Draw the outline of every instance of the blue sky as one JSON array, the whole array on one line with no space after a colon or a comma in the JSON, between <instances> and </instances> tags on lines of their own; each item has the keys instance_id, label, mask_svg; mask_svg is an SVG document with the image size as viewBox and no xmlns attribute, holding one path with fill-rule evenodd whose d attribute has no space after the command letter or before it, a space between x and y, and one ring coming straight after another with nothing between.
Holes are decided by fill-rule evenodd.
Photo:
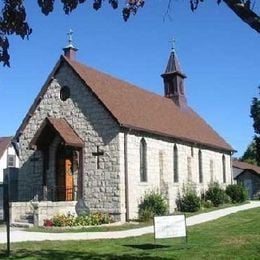
<instances>
[{"instance_id":1,"label":"blue sky","mask_svg":"<svg viewBox=\"0 0 260 260\"><path fill-rule=\"evenodd\" d=\"M61 5L56 1L55 11L47 17L41 14L35 1L26 1L28 12L28 20L33 29L33 33L28 41L15 37L10 37L11 68L0 67L0 136L13 135L18 127L43 84L62 52L62 48L67 44L67 33L70 28L74 31L74 45L79 48L77 55L77 60L90 66L154 92L163 95L163 83L160 75L164 71L170 52L171 45L169 41L174 37L176 41L176 48L182 69L188 77L185 83L186 93L189 105L197 112L229 143L239 152L235 156L242 155L253 136L252 120L249 116L251 101L253 97L258 95L258 87L260 83L260 36L240 20L222 3L219 7L215 1L205 1L195 13L190 12L188 1L175 1L169 17L164 18L167 5L167 0L146 1L146 6L126 23L121 18L121 9L114 11L107 4L98 12L92 9L90 0L68 16L63 13Z\"/></svg>"}]
</instances>

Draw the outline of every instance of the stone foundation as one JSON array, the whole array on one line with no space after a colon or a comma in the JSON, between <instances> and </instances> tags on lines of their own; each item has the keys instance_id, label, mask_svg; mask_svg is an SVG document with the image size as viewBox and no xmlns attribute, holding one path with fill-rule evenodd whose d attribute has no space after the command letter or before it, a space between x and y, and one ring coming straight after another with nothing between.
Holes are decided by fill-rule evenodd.
<instances>
[{"instance_id":1,"label":"stone foundation","mask_svg":"<svg viewBox=\"0 0 260 260\"><path fill-rule=\"evenodd\" d=\"M66 202L68 201L61 202L43 201L41 202L19 202L11 203L10 213L11 217L11 223L15 222L17 220L21 219L21 216L23 216L29 213L33 214L34 218L34 225L37 226L43 226L44 220L52 218L54 215L59 214L68 214L68 213L76 215L76 211L75 208L77 201L72 201Z\"/></svg>"}]
</instances>

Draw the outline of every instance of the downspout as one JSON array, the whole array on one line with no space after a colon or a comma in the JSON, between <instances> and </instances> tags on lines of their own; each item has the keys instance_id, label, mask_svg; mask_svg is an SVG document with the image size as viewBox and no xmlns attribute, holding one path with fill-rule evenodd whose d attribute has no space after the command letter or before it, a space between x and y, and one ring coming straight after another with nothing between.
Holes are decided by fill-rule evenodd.
<instances>
[{"instance_id":1,"label":"downspout","mask_svg":"<svg viewBox=\"0 0 260 260\"><path fill-rule=\"evenodd\" d=\"M125 187L125 218L128 223L129 220L129 195L128 178L128 159L127 152L128 136L128 132L125 131L124 134L124 165Z\"/></svg>"}]
</instances>

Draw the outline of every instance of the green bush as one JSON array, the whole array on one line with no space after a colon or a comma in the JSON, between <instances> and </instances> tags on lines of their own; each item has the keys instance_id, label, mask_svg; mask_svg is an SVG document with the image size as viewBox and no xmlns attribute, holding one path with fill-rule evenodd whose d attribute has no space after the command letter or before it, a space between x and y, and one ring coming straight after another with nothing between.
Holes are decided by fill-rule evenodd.
<instances>
[{"instance_id":1,"label":"green bush","mask_svg":"<svg viewBox=\"0 0 260 260\"><path fill-rule=\"evenodd\" d=\"M224 200L225 205L226 204L230 204L232 201L230 197L230 196L225 193Z\"/></svg>"},{"instance_id":2,"label":"green bush","mask_svg":"<svg viewBox=\"0 0 260 260\"><path fill-rule=\"evenodd\" d=\"M177 206L179 211L184 212L195 212L199 210L201 206L201 200L199 196L197 194L195 188L191 185L188 186L183 188L183 196L179 195L176 201Z\"/></svg>"},{"instance_id":3,"label":"green bush","mask_svg":"<svg viewBox=\"0 0 260 260\"><path fill-rule=\"evenodd\" d=\"M212 208L213 207L213 203L209 200L202 200L202 207L205 208Z\"/></svg>"},{"instance_id":4,"label":"green bush","mask_svg":"<svg viewBox=\"0 0 260 260\"><path fill-rule=\"evenodd\" d=\"M260 191L258 192L255 194L254 193L253 200L260 200Z\"/></svg>"},{"instance_id":5,"label":"green bush","mask_svg":"<svg viewBox=\"0 0 260 260\"><path fill-rule=\"evenodd\" d=\"M160 193L153 191L150 192L145 194L144 197L138 207L139 207L139 212L138 210L139 215L139 219L142 221L147 221L157 215L157 216L166 215L168 212L168 207L167 203L165 199Z\"/></svg>"},{"instance_id":6,"label":"green bush","mask_svg":"<svg viewBox=\"0 0 260 260\"><path fill-rule=\"evenodd\" d=\"M226 193L231 199L232 203L239 203L243 202L247 200L247 192L243 186L242 185L232 184L230 185L228 185L226 189Z\"/></svg>"},{"instance_id":7,"label":"green bush","mask_svg":"<svg viewBox=\"0 0 260 260\"><path fill-rule=\"evenodd\" d=\"M220 205L224 204L226 197L225 192L220 186L217 182L214 182L209 185L208 189L205 194L205 200L210 200L213 204L214 207L218 207Z\"/></svg>"},{"instance_id":8,"label":"green bush","mask_svg":"<svg viewBox=\"0 0 260 260\"><path fill-rule=\"evenodd\" d=\"M139 220L143 222L146 222L152 219L154 216L155 215L152 209L150 208L145 208L141 210L139 210Z\"/></svg>"}]
</instances>

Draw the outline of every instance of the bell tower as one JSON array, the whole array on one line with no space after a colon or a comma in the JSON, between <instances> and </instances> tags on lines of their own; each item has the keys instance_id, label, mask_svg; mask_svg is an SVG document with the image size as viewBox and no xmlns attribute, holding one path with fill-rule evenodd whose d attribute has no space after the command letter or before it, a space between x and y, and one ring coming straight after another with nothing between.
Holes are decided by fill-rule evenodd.
<instances>
[{"instance_id":1,"label":"bell tower","mask_svg":"<svg viewBox=\"0 0 260 260\"><path fill-rule=\"evenodd\" d=\"M181 107L185 107L187 104L187 102L184 90L184 80L187 76L182 72L179 64L174 46L173 46L171 50L170 56L167 65L165 72L161 75L164 81L164 93L165 97L170 98L174 101L177 106Z\"/></svg>"}]
</instances>

